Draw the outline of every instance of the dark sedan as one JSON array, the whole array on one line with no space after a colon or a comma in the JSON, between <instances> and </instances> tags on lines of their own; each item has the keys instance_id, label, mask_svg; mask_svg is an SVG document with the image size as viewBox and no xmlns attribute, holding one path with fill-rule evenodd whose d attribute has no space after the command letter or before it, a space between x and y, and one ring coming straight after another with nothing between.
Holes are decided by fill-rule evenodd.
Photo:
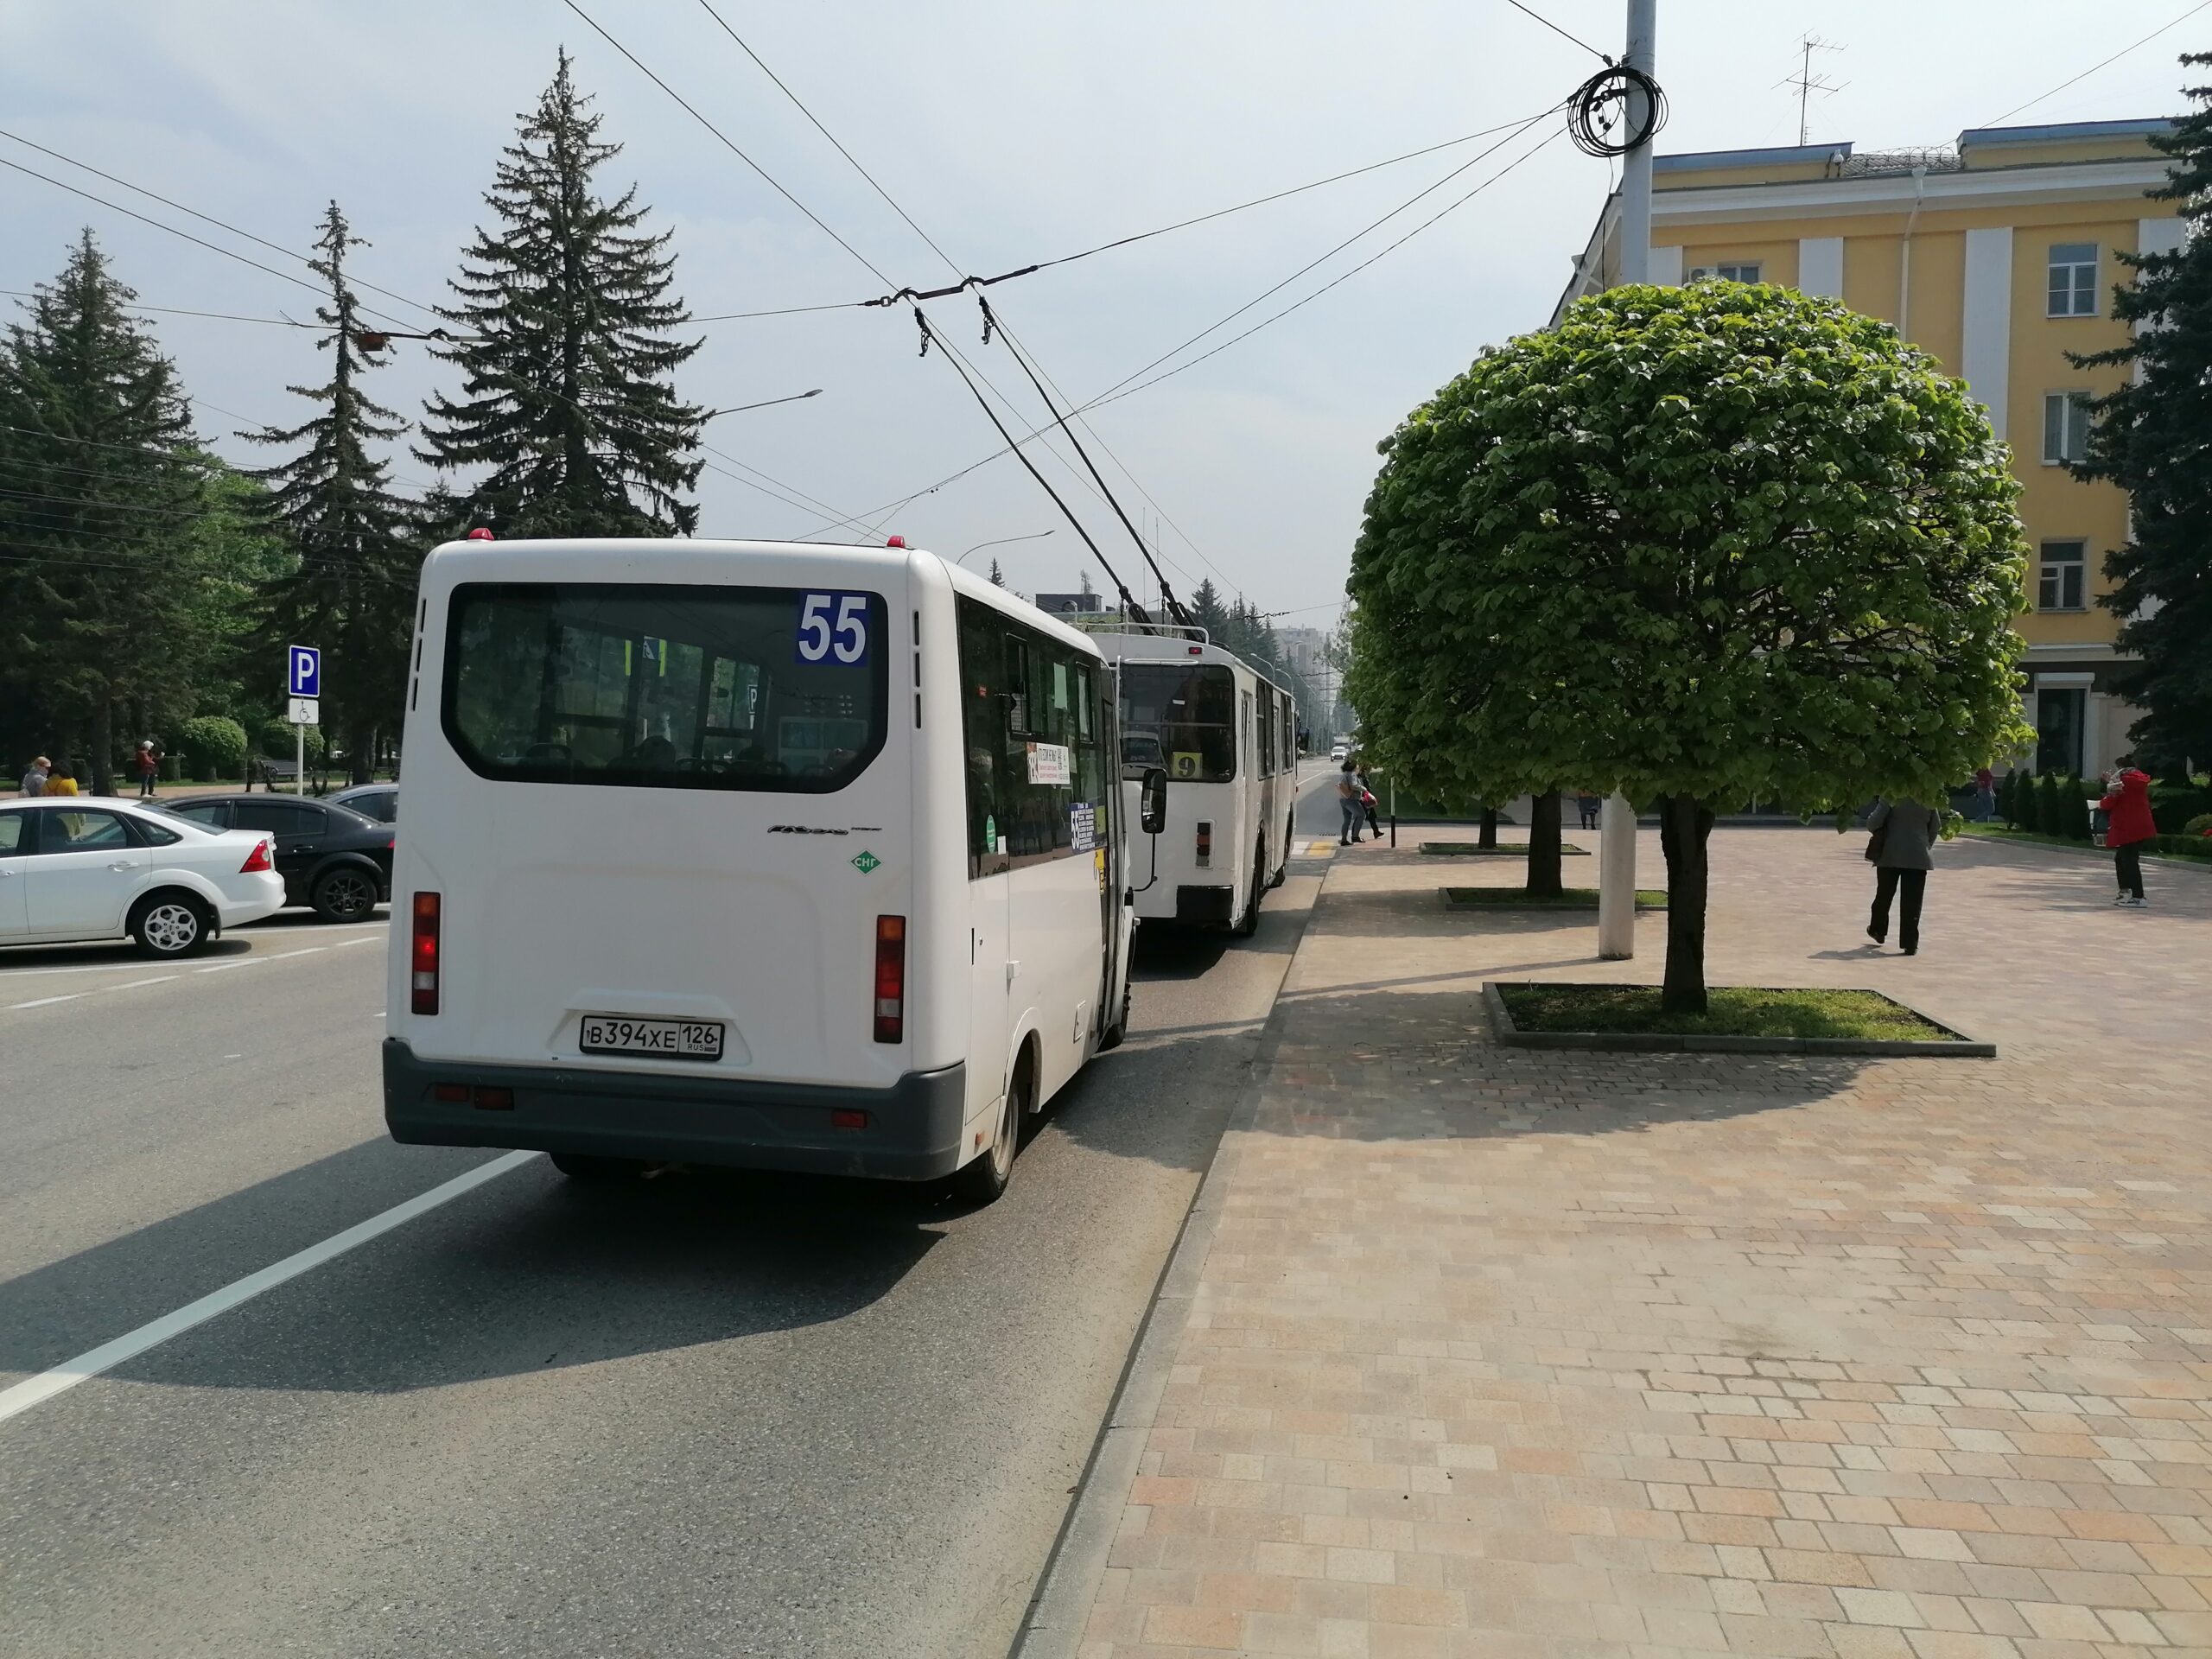
<instances>
[{"instance_id":1,"label":"dark sedan","mask_svg":"<svg viewBox=\"0 0 2212 1659\"><path fill-rule=\"evenodd\" d=\"M356 922L367 918L390 894L394 832L391 827L336 803L270 794L241 794L200 797L162 803L165 810L212 828L264 831L274 838L276 868L285 881L287 904L313 907L326 921Z\"/></svg>"}]
</instances>

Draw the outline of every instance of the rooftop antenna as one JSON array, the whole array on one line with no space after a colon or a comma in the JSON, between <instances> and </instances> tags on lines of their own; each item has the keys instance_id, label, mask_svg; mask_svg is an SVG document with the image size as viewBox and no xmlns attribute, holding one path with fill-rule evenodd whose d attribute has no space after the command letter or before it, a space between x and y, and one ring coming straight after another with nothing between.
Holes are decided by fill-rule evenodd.
<instances>
[{"instance_id":1,"label":"rooftop antenna","mask_svg":"<svg viewBox=\"0 0 2212 1659\"><path fill-rule=\"evenodd\" d=\"M1843 46L1825 41L1809 32L1801 39L1801 67L1799 73L1777 84L1797 88L1800 105L1800 149L1809 143L1809 98L1815 92L1827 97L1850 83L1832 82L1826 75L1815 75L1810 67L1812 54L1816 51L1836 53L1845 49Z\"/></svg>"}]
</instances>

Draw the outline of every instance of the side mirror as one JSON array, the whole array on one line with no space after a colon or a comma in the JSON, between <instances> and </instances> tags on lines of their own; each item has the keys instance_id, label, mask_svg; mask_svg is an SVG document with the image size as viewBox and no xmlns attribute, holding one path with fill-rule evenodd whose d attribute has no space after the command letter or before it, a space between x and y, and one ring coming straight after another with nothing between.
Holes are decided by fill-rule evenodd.
<instances>
[{"instance_id":1,"label":"side mirror","mask_svg":"<svg viewBox=\"0 0 2212 1659\"><path fill-rule=\"evenodd\" d=\"M1141 780L1139 816L1141 830L1148 835L1158 835L1166 828L1167 775L1164 769L1158 767L1147 767Z\"/></svg>"}]
</instances>

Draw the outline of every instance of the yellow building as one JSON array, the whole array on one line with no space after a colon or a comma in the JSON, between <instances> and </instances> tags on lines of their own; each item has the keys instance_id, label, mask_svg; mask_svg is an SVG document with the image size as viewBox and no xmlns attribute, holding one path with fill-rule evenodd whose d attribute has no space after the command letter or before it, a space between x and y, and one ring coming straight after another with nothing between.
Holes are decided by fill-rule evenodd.
<instances>
[{"instance_id":1,"label":"yellow building","mask_svg":"<svg viewBox=\"0 0 2212 1659\"><path fill-rule=\"evenodd\" d=\"M1670 284L1708 276L1781 283L1831 297L1892 325L1967 382L2012 448L2032 564L2028 586L2033 610L2018 624L2027 643L2025 718L2038 732L2036 767L2093 774L2125 751L2134 710L2109 692L2118 618L2097 606L2106 555L2126 537L2126 496L2114 486L2077 482L2059 463L2080 455L2084 424L2080 397L2113 389L2124 370L2076 371L2066 358L2125 343L2127 327L2111 317L2111 289L2128 277L2115 252L2171 251L2182 244L2183 222L2144 192L2164 181L2166 163L2145 143L2171 123L2145 119L1967 130L1948 149L1862 154L1847 143L1663 156L1655 160L1651 280ZM1619 281L1618 196L1608 202L1560 306Z\"/></svg>"}]
</instances>

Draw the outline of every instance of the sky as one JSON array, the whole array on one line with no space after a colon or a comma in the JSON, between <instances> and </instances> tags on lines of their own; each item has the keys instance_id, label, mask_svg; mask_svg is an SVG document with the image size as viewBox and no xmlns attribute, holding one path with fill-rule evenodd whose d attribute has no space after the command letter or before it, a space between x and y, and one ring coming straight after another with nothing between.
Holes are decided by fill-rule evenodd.
<instances>
[{"instance_id":1,"label":"sky","mask_svg":"<svg viewBox=\"0 0 2212 1659\"><path fill-rule=\"evenodd\" d=\"M696 316L861 301L895 286L941 286L949 269L695 0L576 0L579 5L868 262L849 253L609 44L564 0L0 0L0 128L287 248L306 250L332 197L372 245L354 254L354 278L435 305L484 208L495 158L568 48L620 154L600 175L611 193L634 182L677 253L677 289ZM772 6L715 0L714 9L965 274L994 275L1538 114L1601 64L1504 0L1118 0L1110 7L1049 0L824 0ZM1579 154L1552 116L1164 365L1170 370L1321 288L1462 195L1465 204L1277 322L1092 414L1077 431L1184 597L1205 577L1292 625L1332 626L1381 439L1482 348L1543 324L1611 182L1610 164ZM889 536L982 566L995 556L1019 590L1071 590L1090 556L1035 481L1008 455L916 496L1001 446L941 348L921 357L911 312L902 306L706 322L677 392L718 410L821 388L821 396L713 420L701 534ZM1660 0L1656 72L1671 105L1661 153L1796 142L1800 37L1835 42L1813 66L1840 88L1811 102L1810 138L1881 149L1938 143L1996 120L2177 16L2179 26L2012 118L2024 124L2176 113L2181 50L2212 50L2212 6L2177 0ZM993 288L993 304L1052 384L1087 403L1497 143L1497 134ZM87 224L146 305L310 321L308 290L0 167L0 290L52 278ZM149 313L216 450L264 465L235 429L303 417L284 387L327 374L309 331ZM972 299L930 303L943 335L1008 399L1020 433L1048 417L1003 342L983 346ZM0 156L312 282L286 257L0 137ZM1132 588L1142 575L1134 547L1066 448L1036 460ZM376 373L374 396L412 417L454 372L404 341ZM1622 0L1530 0L1567 34L1618 52ZM433 474L403 453L394 471L411 491ZM364 294L419 328L425 312Z\"/></svg>"}]
</instances>

